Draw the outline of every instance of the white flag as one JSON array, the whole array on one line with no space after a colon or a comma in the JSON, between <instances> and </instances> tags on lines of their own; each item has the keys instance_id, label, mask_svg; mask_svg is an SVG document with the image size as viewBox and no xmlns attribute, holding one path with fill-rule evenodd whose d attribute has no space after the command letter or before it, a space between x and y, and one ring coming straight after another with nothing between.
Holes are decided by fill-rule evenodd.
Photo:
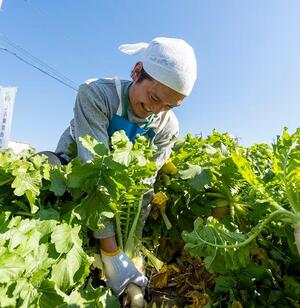
<instances>
[{"instance_id":1,"label":"white flag","mask_svg":"<svg viewBox=\"0 0 300 308\"><path fill-rule=\"evenodd\" d=\"M9 141L12 123L13 110L16 92L17 92L17 88L15 87L0 87L0 150L5 149L8 147L8 143Z\"/></svg>"},{"instance_id":2,"label":"white flag","mask_svg":"<svg viewBox=\"0 0 300 308\"><path fill-rule=\"evenodd\" d=\"M3 0L0 0L0 11L2 6Z\"/></svg>"}]
</instances>

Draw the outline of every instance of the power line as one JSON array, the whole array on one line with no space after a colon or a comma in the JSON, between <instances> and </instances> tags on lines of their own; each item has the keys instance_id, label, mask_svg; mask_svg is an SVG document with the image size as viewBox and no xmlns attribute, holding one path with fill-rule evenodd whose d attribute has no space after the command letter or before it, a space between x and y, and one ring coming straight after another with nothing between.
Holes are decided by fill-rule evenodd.
<instances>
[{"instance_id":1,"label":"power line","mask_svg":"<svg viewBox=\"0 0 300 308\"><path fill-rule=\"evenodd\" d=\"M49 65L43 61L31 54L31 53L15 43L2 34L0 34L0 40L1 40L18 51L20 53L29 58L34 62L35 62L40 66L44 67L45 70L50 71L51 71L51 73L57 76L58 76L58 78L69 84L72 84L73 87L77 87L77 85L74 81L60 73L60 72L53 68Z\"/></svg>"},{"instance_id":2,"label":"power line","mask_svg":"<svg viewBox=\"0 0 300 308\"><path fill-rule=\"evenodd\" d=\"M10 47L10 49L4 48L0 48L0 50L4 51L14 56L23 62L35 68L41 72L56 80L74 90L77 91L78 85L74 81L69 78L65 76L55 69L43 61L31 54L31 53L9 39L3 34L0 33L0 40L6 44ZM32 9L48 18L50 17L46 12L42 10L30 0L23 0L30 5ZM10 50L11 49L12 47L17 53Z\"/></svg>"},{"instance_id":3,"label":"power line","mask_svg":"<svg viewBox=\"0 0 300 308\"><path fill-rule=\"evenodd\" d=\"M4 48L0 47L0 50L3 51L4 51L14 56L20 60L28 65L32 66L33 67L43 73L59 82L64 85L76 91L77 92L78 90L71 85L62 80L57 77L52 75L48 72L33 64L29 62L25 59L20 56L14 52L11 51L6 48Z\"/></svg>"}]
</instances>

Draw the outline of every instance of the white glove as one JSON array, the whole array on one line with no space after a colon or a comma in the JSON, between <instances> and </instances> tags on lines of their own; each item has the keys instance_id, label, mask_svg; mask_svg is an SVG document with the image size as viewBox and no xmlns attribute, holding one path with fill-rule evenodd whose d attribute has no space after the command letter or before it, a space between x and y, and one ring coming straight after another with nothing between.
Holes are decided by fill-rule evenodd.
<instances>
[{"instance_id":1,"label":"white glove","mask_svg":"<svg viewBox=\"0 0 300 308\"><path fill-rule=\"evenodd\" d=\"M107 253L101 250L102 260L104 265L104 269L107 280L107 285L111 288L115 296L120 296L126 287L129 283L133 283L141 287L145 287L147 285L148 281L147 277L143 274L137 270L130 258L120 249L118 251L112 254L111 253Z\"/></svg>"}]
</instances>

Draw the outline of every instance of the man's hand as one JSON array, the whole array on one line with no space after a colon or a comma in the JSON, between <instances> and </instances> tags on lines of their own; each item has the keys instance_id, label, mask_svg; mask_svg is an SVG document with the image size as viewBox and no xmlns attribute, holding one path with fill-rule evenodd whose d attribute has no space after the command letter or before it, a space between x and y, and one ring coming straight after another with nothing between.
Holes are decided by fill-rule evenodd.
<instances>
[{"instance_id":1,"label":"man's hand","mask_svg":"<svg viewBox=\"0 0 300 308\"><path fill-rule=\"evenodd\" d=\"M137 270L130 258L120 249L116 249L118 250L114 252L106 252L101 250L102 259L104 266L105 274L108 281L107 285L111 288L115 296L120 296L126 287L129 283L133 283L141 287L145 287L147 285L148 281L147 277L143 274Z\"/></svg>"}]
</instances>

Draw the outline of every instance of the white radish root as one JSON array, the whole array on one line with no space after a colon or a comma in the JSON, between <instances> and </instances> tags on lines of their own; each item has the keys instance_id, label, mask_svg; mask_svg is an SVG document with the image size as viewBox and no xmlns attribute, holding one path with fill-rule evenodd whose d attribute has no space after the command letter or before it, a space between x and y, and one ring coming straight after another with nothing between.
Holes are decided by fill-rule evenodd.
<instances>
[{"instance_id":1,"label":"white radish root","mask_svg":"<svg viewBox=\"0 0 300 308\"><path fill-rule=\"evenodd\" d=\"M130 304L130 308L142 308L146 307L146 303L144 299L144 296L141 288L138 286L132 283L130 283L127 287L127 296L128 294Z\"/></svg>"}]
</instances>

